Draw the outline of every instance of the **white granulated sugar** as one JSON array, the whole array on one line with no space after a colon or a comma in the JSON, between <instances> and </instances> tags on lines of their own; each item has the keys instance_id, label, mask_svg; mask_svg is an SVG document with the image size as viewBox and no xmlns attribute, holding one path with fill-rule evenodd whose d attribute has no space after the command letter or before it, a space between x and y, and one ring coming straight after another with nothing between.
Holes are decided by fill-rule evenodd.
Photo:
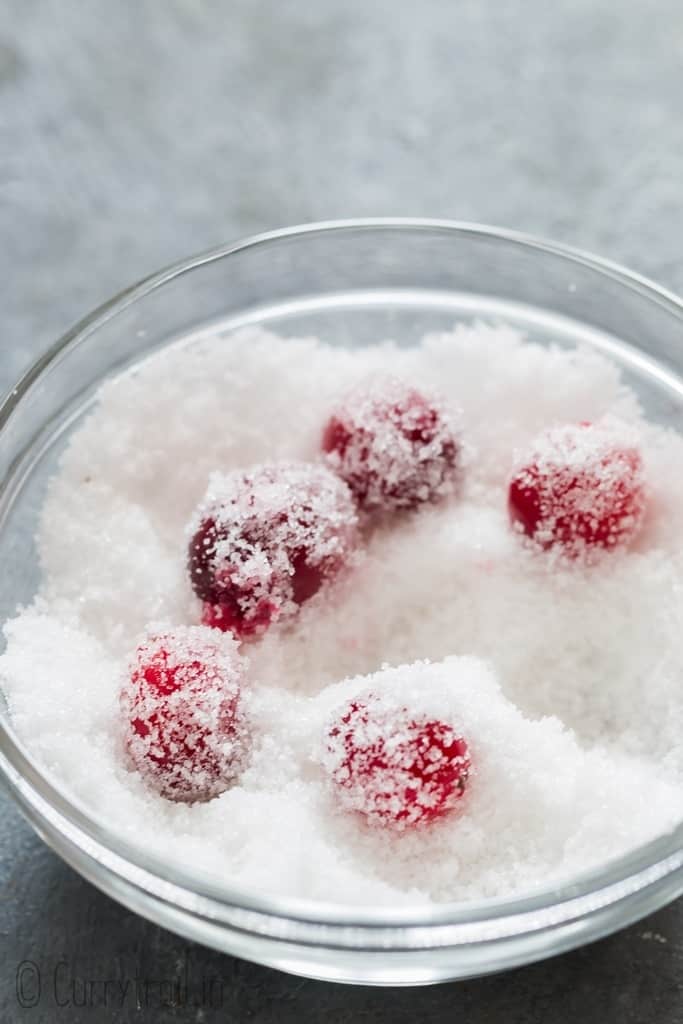
<instances>
[{"instance_id":1,"label":"white granulated sugar","mask_svg":"<svg viewBox=\"0 0 683 1024\"><path fill-rule=\"evenodd\" d=\"M646 422L615 365L593 351L551 349L525 342L512 328L479 326L429 336L413 350L385 344L351 352L310 339L283 339L254 328L171 347L103 386L94 409L74 434L47 495L39 538L44 579L36 602L7 624L0 674L17 732L41 764L110 828L160 854L239 885L269 893L351 903L400 905L439 900L508 896L571 877L672 828L683 815L683 648L683 438ZM350 388L385 372L436 393L457 412L463 455L457 490L440 504L402 515L370 533L357 565L303 606L297 618L240 648L248 660L242 694L254 744L249 765L238 783L207 803L176 804L151 792L122 756L119 690L136 644L151 623L195 625L201 612L187 575L187 529L213 475L281 459L321 461L321 433L331 412ZM508 523L507 485L517 457L546 429L605 418L626 422L640 446L649 499L643 526L630 550L614 551L596 565L567 565L522 543ZM371 827L339 806L324 767L324 732L334 711L369 690L448 721L466 736L473 764L466 791L454 811L430 826L398 833Z\"/></svg>"}]
</instances>

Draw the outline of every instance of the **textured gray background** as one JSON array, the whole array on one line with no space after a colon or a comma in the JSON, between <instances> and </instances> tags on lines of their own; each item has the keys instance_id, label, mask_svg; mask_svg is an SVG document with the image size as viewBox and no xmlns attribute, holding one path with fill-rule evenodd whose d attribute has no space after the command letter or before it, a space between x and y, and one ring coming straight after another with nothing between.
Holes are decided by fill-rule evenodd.
<instances>
[{"instance_id":1,"label":"textured gray background","mask_svg":"<svg viewBox=\"0 0 683 1024\"><path fill-rule=\"evenodd\" d=\"M683 6L679 0L554 0L310 0L303 2L240 0L0 0L0 385L4 388L41 349L87 310L132 280L181 256L246 233L308 220L342 216L390 214L454 217L515 227L587 247L683 291L683 118ZM680 903L611 939L553 961L490 979L415 991L352 989L301 981L197 948L132 916L83 882L39 843L6 800L0 799L0 1021L84 1022L149 1020L462 1022L672 1024L683 1019L683 913ZM60 978L173 980L188 968L194 984L220 978L212 988L214 1007L159 1009L160 990L151 984L148 1009L138 1009L132 986L120 1009L110 987L109 1007L56 1007L50 974L63 958ZM14 981L16 965L27 957L44 973L41 1004L33 1010L18 1009Z\"/></svg>"}]
</instances>

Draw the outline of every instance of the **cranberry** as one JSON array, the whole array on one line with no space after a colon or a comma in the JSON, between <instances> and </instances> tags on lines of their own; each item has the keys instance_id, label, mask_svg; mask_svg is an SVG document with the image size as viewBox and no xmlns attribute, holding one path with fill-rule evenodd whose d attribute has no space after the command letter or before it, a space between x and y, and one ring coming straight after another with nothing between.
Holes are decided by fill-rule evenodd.
<instances>
[{"instance_id":1,"label":"cranberry","mask_svg":"<svg viewBox=\"0 0 683 1024\"><path fill-rule=\"evenodd\" d=\"M195 517L189 548L189 571L194 591L204 603L203 622L244 638L261 634L276 620L287 620L347 564L357 541L357 513L348 487L323 465L281 462L214 477L208 496Z\"/></svg>"},{"instance_id":2,"label":"cranberry","mask_svg":"<svg viewBox=\"0 0 683 1024\"><path fill-rule=\"evenodd\" d=\"M556 545L571 558L589 554L591 549L613 549L626 546L638 533L644 517L646 498L642 459L637 443L628 427L612 418L595 424L583 423L551 429L536 440L515 471L509 486L509 513L514 525L541 547L548 548Z\"/></svg>"},{"instance_id":3,"label":"cranberry","mask_svg":"<svg viewBox=\"0 0 683 1024\"><path fill-rule=\"evenodd\" d=\"M200 627L177 627L172 630L148 634L136 650L128 678L121 692L121 706L125 719L127 748L133 765L151 787L168 799L189 802L209 799L226 789L237 777L244 763L247 738L244 717L239 704L243 665L234 639Z\"/></svg>"},{"instance_id":4,"label":"cranberry","mask_svg":"<svg viewBox=\"0 0 683 1024\"><path fill-rule=\"evenodd\" d=\"M323 433L322 444L328 463L349 486L360 506L366 510L412 509L424 503L435 502L453 490L460 447L452 418L439 401L400 381L389 378L375 381L369 389L362 388L349 395L328 421Z\"/></svg>"},{"instance_id":5,"label":"cranberry","mask_svg":"<svg viewBox=\"0 0 683 1024\"><path fill-rule=\"evenodd\" d=\"M327 748L323 759L341 804L345 809L360 812L369 824L403 830L417 825L428 824L453 810L464 793L471 764L467 742L449 725L439 720L417 715L403 707L387 706L374 694L352 702L335 717L326 734Z\"/></svg>"}]
</instances>

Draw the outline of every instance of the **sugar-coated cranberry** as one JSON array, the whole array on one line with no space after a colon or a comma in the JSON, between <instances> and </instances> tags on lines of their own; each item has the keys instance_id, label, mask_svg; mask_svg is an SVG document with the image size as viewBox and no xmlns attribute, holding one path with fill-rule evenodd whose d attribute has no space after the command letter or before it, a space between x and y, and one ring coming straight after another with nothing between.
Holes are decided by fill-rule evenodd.
<instances>
[{"instance_id":1,"label":"sugar-coated cranberry","mask_svg":"<svg viewBox=\"0 0 683 1024\"><path fill-rule=\"evenodd\" d=\"M326 733L326 748L322 758L341 805L347 810L359 812L372 825L402 830L434 821L455 808L465 791L471 764L467 742L449 724L384 702L381 698L371 694L353 701L336 714Z\"/></svg>"},{"instance_id":2,"label":"sugar-coated cranberry","mask_svg":"<svg viewBox=\"0 0 683 1024\"><path fill-rule=\"evenodd\" d=\"M323 431L322 446L329 464L349 485L360 507L366 510L384 511L415 508L424 503L437 501L453 491L460 448L453 417L438 400L401 381L384 377L348 395L331 416Z\"/></svg>"},{"instance_id":3,"label":"sugar-coated cranberry","mask_svg":"<svg viewBox=\"0 0 683 1024\"><path fill-rule=\"evenodd\" d=\"M137 649L121 693L127 750L132 763L152 788L167 799L188 802L210 799L225 790L238 776L246 759L248 735L240 698L244 662L233 637L199 626L149 632Z\"/></svg>"},{"instance_id":4,"label":"sugar-coated cranberry","mask_svg":"<svg viewBox=\"0 0 683 1024\"><path fill-rule=\"evenodd\" d=\"M208 494L198 510L191 526L188 563L193 590L204 603L203 621L208 625L233 632L242 639L261 634L276 620L286 620L346 566L357 543L357 512L347 485L324 465L288 462L280 462L213 477Z\"/></svg>"},{"instance_id":5,"label":"sugar-coated cranberry","mask_svg":"<svg viewBox=\"0 0 683 1024\"><path fill-rule=\"evenodd\" d=\"M543 548L557 546L570 557L590 556L592 550L610 550L628 545L641 528L646 506L646 492L642 460L637 438L631 428L613 418L594 423L582 423L554 428L537 438L515 469L509 487L509 513L514 526Z\"/></svg>"}]
</instances>

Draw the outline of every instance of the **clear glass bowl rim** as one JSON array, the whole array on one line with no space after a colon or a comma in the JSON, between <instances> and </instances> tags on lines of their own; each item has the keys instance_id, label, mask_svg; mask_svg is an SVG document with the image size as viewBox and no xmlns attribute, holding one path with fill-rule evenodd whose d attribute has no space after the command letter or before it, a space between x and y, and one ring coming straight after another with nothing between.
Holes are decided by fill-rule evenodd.
<instances>
[{"instance_id":1,"label":"clear glass bowl rim","mask_svg":"<svg viewBox=\"0 0 683 1024\"><path fill-rule=\"evenodd\" d=\"M165 904L172 904L195 916L252 932L316 944L321 938L343 948L419 948L495 940L561 925L617 905L674 877L683 889L683 823L671 832L561 886L510 899L444 903L411 907L355 906L299 899L267 897L216 884L215 880L188 871L144 851L92 820L84 807L64 793L43 774L21 743L0 723L0 773L7 788L38 832L64 853L54 836L63 836L66 847L78 851L78 860L97 864L103 872ZM665 307L683 323L683 302L675 294L617 264L577 249L516 231L451 220L412 218L366 218L318 222L257 234L180 261L127 288L83 318L38 358L0 403L0 431L4 430L15 409L52 364L125 308L182 274L246 249L297 236L383 230L410 233L425 230L482 237L540 251L597 272ZM13 467L0 485L3 492L12 478ZM652 899L653 908L666 900Z\"/></svg>"}]
</instances>

